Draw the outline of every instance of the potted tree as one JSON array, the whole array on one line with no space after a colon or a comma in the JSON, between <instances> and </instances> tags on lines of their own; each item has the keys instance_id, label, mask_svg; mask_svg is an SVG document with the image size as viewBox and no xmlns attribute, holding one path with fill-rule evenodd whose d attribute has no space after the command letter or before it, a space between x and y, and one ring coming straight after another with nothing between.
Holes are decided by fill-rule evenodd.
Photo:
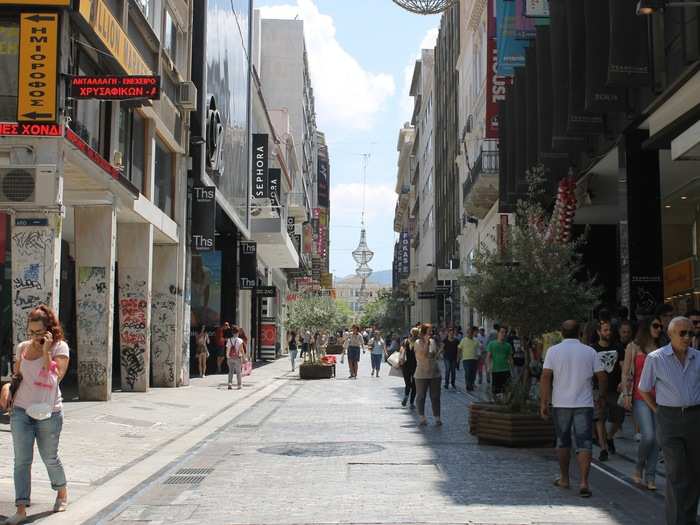
<instances>
[{"instance_id":1,"label":"potted tree","mask_svg":"<svg viewBox=\"0 0 700 525\"><path fill-rule=\"evenodd\" d=\"M544 167L538 166L528 172L529 191L527 199L518 203L515 224L508 229L501 243L481 244L475 254L473 262L474 271L461 279L470 305L486 317L499 320L505 325L516 329L526 349L533 338L559 329L563 320L587 318L601 294L592 278L580 279L582 272L581 256L578 249L585 239L571 239L571 224L576 206L573 194L573 182L568 178L563 179L553 211L548 213L543 206ZM552 442L551 423L542 421L529 397L530 387L524 382L512 385L503 397L494 403L475 404L470 410L470 429L480 440L514 446ZM530 357L526 351L527 366Z\"/></svg>"}]
</instances>

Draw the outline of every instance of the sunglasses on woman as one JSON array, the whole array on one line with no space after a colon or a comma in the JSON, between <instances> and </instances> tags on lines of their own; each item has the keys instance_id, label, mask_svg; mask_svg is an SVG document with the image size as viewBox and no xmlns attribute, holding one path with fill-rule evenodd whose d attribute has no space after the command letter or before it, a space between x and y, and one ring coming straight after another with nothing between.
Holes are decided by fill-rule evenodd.
<instances>
[{"instance_id":1,"label":"sunglasses on woman","mask_svg":"<svg viewBox=\"0 0 700 525\"><path fill-rule=\"evenodd\" d=\"M662 327L663 326L659 323L654 323L650 325L654 329L661 329Z\"/></svg>"}]
</instances>

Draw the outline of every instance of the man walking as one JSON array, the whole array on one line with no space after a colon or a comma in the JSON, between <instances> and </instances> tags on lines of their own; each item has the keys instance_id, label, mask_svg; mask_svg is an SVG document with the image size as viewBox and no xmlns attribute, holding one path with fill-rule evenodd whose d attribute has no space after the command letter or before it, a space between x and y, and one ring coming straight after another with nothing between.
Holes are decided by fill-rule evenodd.
<instances>
[{"instance_id":1,"label":"man walking","mask_svg":"<svg viewBox=\"0 0 700 525\"><path fill-rule=\"evenodd\" d=\"M458 348L459 342L456 338L454 328L450 327L447 331L447 337L442 340L443 350L443 356L445 368L445 389L449 389L450 384L454 390L455 386L456 376L456 372L458 364L459 354Z\"/></svg>"},{"instance_id":2,"label":"man walking","mask_svg":"<svg viewBox=\"0 0 700 525\"><path fill-rule=\"evenodd\" d=\"M506 386L509 382L511 378L511 370L513 366L512 358L513 354L512 346L506 341L507 327L500 327L497 333L496 339L487 344L488 363L488 367L492 374L492 388L494 395L499 394L503 394Z\"/></svg>"},{"instance_id":3,"label":"man walking","mask_svg":"<svg viewBox=\"0 0 700 525\"><path fill-rule=\"evenodd\" d=\"M592 377L596 375L600 388L605 392L607 388L607 377L595 350L579 341L579 327L577 321L569 320L563 323L561 331L564 340L548 349L544 362L540 385L540 413L546 420L550 414L550 398L552 407L552 414L557 440L557 452L560 469L560 477L555 482L555 486L562 488L569 488L570 451L572 444L572 428L575 439L577 459L580 472L580 484L579 493L581 497L588 497L592 495L588 482L592 452L593 416L594 403L592 392ZM605 403L605 397L600 397L599 404Z\"/></svg>"},{"instance_id":4,"label":"man walking","mask_svg":"<svg viewBox=\"0 0 700 525\"><path fill-rule=\"evenodd\" d=\"M689 318L676 316L668 325L669 344L647 355L638 388L640 395L657 416L657 436L664 455L667 481L666 492L666 525L688 525L696 523L700 493L700 352L689 345L694 332ZM655 389L655 398L651 393Z\"/></svg>"},{"instance_id":5,"label":"man walking","mask_svg":"<svg viewBox=\"0 0 700 525\"><path fill-rule=\"evenodd\" d=\"M475 339L476 327L472 327L467 330L467 335L463 338L459 344L459 348L464 369L466 390L469 392L473 391L478 363L478 357L479 341Z\"/></svg>"}]
</instances>

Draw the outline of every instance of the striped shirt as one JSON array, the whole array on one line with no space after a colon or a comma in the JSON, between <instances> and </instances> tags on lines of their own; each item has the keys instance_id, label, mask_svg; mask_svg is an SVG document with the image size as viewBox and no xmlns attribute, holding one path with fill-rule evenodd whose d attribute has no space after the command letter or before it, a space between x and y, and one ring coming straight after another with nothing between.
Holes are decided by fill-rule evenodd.
<instances>
[{"instance_id":1,"label":"striped shirt","mask_svg":"<svg viewBox=\"0 0 700 525\"><path fill-rule=\"evenodd\" d=\"M638 388L644 392L650 392L652 388L656 390L656 403L661 406L672 407L687 407L700 405L700 351L688 347L685 363L681 363L674 353L670 344L653 351L647 356Z\"/></svg>"}]
</instances>

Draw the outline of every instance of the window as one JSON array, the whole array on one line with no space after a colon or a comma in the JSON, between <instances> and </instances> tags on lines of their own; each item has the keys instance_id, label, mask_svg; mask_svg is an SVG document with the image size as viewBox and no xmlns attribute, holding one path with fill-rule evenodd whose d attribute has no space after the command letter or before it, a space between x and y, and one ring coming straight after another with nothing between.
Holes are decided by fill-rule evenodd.
<instances>
[{"instance_id":1,"label":"window","mask_svg":"<svg viewBox=\"0 0 700 525\"><path fill-rule=\"evenodd\" d=\"M173 155L162 142L159 138L156 138L155 150L154 185L154 193L152 201L157 206L167 215L172 218L173 214Z\"/></svg>"},{"instance_id":2,"label":"window","mask_svg":"<svg viewBox=\"0 0 700 525\"><path fill-rule=\"evenodd\" d=\"M144 192L145 150L145 121L138 112L125 108L121 108L119 122L119 150L122 154L123 170L122 174L142 193Z\"/></svg>"},{"instance_id":3,"label":"window","mask_svg":"<svg viewBox=\"0 0 700 525\"><path fill-rule=\"evenodd\" d=\"M106 159L111 160L110 153L107 149L109 142L109 124L111 117L111 102L100 101L94 99L74 100L73 118L70 123L71 129L78 135L92 148L97 151ZM85 53L79 53L78 62L78 75L98 75L102 73L89 58Z\"/></svg>"},{"instance_id":4,"label":"window","mask_svg":"<svg viewBox=\"0 0 700 525\"><path fill-rule=\"evenodd\" d=\"M13 121L17 120L18 64L19 30L19 25L17 19L13 18L0 18L0 78L5 79L0 85L0 121Z\"/></svg>"},{"instance_id":5,"label":"window","mask_svg":"<svg viewBox=\"0 0 700 525\"><path fill-rule=\"evenodd\" d=\"M180 45L183 40L183 35L172 14L167 10L164 11L164 29L162 42L163 48L171 59L180 70L182 67L180 54Z\"/></svg>"}]
</instances>

